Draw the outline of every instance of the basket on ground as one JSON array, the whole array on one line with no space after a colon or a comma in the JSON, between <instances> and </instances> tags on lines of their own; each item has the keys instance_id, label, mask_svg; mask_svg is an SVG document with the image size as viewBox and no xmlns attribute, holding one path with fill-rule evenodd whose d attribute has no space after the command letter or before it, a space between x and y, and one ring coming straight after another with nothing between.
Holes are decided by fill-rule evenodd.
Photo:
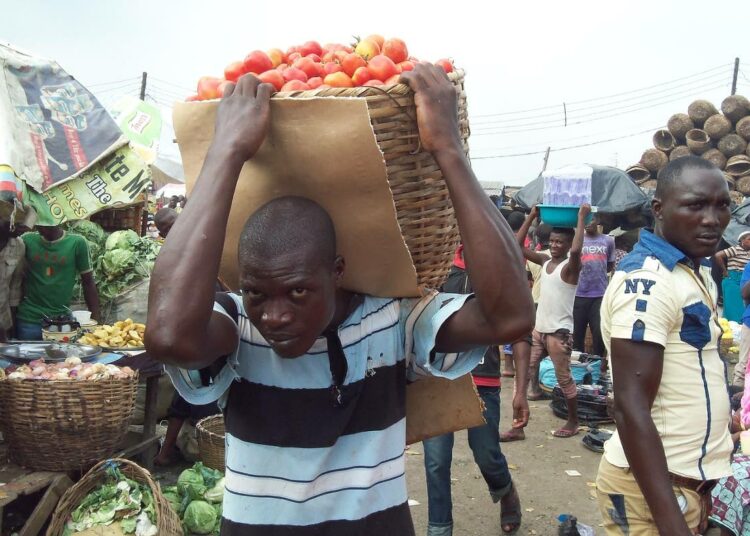
<instances>
[{"instance_id":1,"label":"basket on ground","mask_svg":"<svg viewBox=\"0 0 750 536\"><path fill-rule=\"evenodd\" d=\"M57 471L84 470L103 459L112 455L120 445L127 431L127 424L133 413L138 382L137 372L133 377L125 379L85 380L0 380L0 420L5 438L8 443L11 460L18 464L32 469Z\"/></svg>"},{"instance_id":2,"label":"basket on ground","mask_svg":"<svg viewBox=\"0 0 750 536\"><path fill-rule=\"evenodd\" d=\"M197 423L196 428L200 457L205 466L224 472L225 470L225 435L224 418L222 414L218 414L204 418Z\"/></svg>"},{"instance_id":3,"label":"basket on ground","mask_svg":"<svg viewBox=\"0 0 750 536\"><path fill-rule=\"evenodd\" d=\"M115 459L102 461L95 466L76 484L63 495L52 517L46 536L63 536L66 522L72 513L89 493L105 482L107 464L114 463L118 464L120 471L127 477L139 483L148 485L153 495L156 514L157 535L162 536L183 536L182 526L179 518L167 499L162 494L159 484L154 481L149 472L133 462L125 459Z\"/></svg>"}]
</instances>

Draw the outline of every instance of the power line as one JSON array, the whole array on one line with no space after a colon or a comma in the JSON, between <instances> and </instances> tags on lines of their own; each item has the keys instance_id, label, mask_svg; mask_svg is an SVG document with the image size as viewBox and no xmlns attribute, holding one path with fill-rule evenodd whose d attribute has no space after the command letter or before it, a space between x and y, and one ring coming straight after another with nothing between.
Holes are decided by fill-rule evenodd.
<instances>
[{"instance_id":1,"label":"power line","mask_svg":"<svg viewBox=\"0 0 750 536\"><path fill-rule=\"evenodd\" d=\"M573 113L592 110L599 108L606 108L632 101L640 101L649 97L669 92L684 91L688 88L691 89L699 89L725 79L724 75L713 75L704 79L699 79L687 84L682 85L669 88L664 88L660 90L619 100L576 109L566 104L568 113ZM472 124L478 124L482 125L511 123L540 118L548 117L552 114L548 112L544 114L514 118L485 121L472 121ZM555 108L562 114L562 103Z\"/></svg>"},{"instance_id":2,"label":"power line","mask_svg":"<svg viewBox=\"0 0 750 536\"><path fill-rule=\"evenodd\" d=\"M155 89L160 92L167 95L175 96L180 98L184 98L189 93L181 92L164 87L158 84L151 82L153 83L149 84L150 89Z\"/></svg>"},{"instance_id":3,"label":"power line","mask_svg":"<svg viewBox=\"0 0 750 536\"><path fill-rule=\"evenodd\" d=\"M102 94L114 92L118 91L121 92L128 92L136 91L140 89L140 84L129 83L121 86L109 88L95 90L91 91L95 94Z\"/></svg>"},{"instance_id":4,"label":"power line","mask_svg":"<svg viewBox=\"0 0 750 536\"><path fill-rule=\"evenodd\" d=\"M152 76L151 79L161 83L166 84L187 92L191 93L191 94L195 92L195 88L188 88L163 79L157 78Z\"/></svg>"},{"instance_id":5,"label":"power line","mask_svg":"<svg viewBox=\"0 0 750 536\"><path fill-rule=\"evenodd\" d=\"M131 82L140 80L140 77L133 77L121 80L105 82L96 83L90 84L86 84L85 87L89 88L106 86L123 83L124 82Z\"/></svg>"},{"instance_id":6,"label":"power line","mask_svg":"<svg viewBox=\"0 0 750 536\"><path fill-rule=\"evenodd\" d=\"M671 85L677 82L693 78L725 68L734 64L726 63L716 67L686 76L674 79L670 81L651 85L636 89L599 97L566 102L570 106L614 98L626 95L640 92L667 85ZM473 116L473 118L488 117L511 115L550 109L555 108L559 108L560 104L546 106L522 110L504 112L488 114L480 114Z\"/></svg>"},{"instance_id":7,"label":"power line","mask_svg":"<svg viewBox=\"0 0 750 536\"><path fill-rule=\"evenodd\" d=\"M596 145L607 143L651 132L653 131L651 129L641 131L617 137L581 144L563 147L555 149L550 149L550 152L559 152ZM496 159L544 154L547 151L545 150L534 151L522 153L494 155L471 157L471 160Z\"/></svg>"},{"instance_id":8,"label":"power line","mask_svg":"<svg viewBox=\"0 0 750 536\"><path fill-rule=\"evenodd\" d=\"M608 110L605 115L591 114L587 116L583 116L578 120L570 121L562 125L562 118L558 119L561 124L553 124L554 122L546 121L525 125L517 125L510 127L489 127L486 129L472 129L472 136L513 134L558 128L563 128L617 117L625 113L633 113L669 104L690 96L694 94L692 91L678 96L674 95L649 105L631 109L622 108L615 110ZM705 89L704 91L719 89L728 85L727 83L722 83ZM520 126L532 128L516 128Z\"/></svg>"}]
</instances>

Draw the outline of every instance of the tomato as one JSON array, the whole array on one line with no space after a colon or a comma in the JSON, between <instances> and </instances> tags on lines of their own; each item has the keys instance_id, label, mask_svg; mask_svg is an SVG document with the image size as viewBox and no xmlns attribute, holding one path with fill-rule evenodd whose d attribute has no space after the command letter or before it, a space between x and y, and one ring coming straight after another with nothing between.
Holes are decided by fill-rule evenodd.
<instances>
[{"instance_id":1,"label":"tomato","mask_svg":"<svg viewBox=\"0 0 750 536\"><path fill-rule=\"evenodd\" d=\"M335 61L335 51L326 51L328 52L324 52L323 57L322 55L321 62L323 63L327 63Z\"/></svg>"},{"instance_id":2,"label":"tomato","mask_svg":"<svg viewBox=\"0 0 750 536\"><path fill-rule=\"evenodd\" d=\"M225 79L230 81L235 82L245 73L244 67L244 63L241 61L237 61L231 63L225 67L224 74Z\"/></svg>"},{"instance_id":3,"label":"tomato","mask_svg":"<svg viewBox=\"0 0 750 536\"><path fill-rule=\"evenodd\" d=\"M372 79L372 75L369 70L366 66L362 66L357 68L352 77L353 83L357 86L361 86Z\"/></svg>"},{"instance_id":4,"label":"tomato","mask_svg":"<svg viewBox=\"0 0 750 536\"><path fill-rule=\"evenodd\" d=\"M394 75L387 79L383 84L387 86L399 84L400 74L394 74Z\"/></svg>"},{"instance_id":5,"label":"tomato","mask_svg":"<svg viewBox=\"0 0 750 536\"><path fill-rule=\"evenodd\" d=\"M197 95L191 95L185 98L185 102L192 102L201 100L200 96L196 94Z\"/></svg>"},{"instance_id":6,"label":"tomato","mask_svg":"<svg viewBox=\"0 0 750 536\"><path fill-rule=\"evenodd\" d=\"M282 74L284 79L288 82L292 80L297 80L301 82L307 82L308 78L306 73L300 69L293 67L289 67L282 72Z\"/></svg>"},{"instance_id":7,"label":"tomato","mask_svg":"<svg viewBox=\"0 0 750 536\"><path fill-rule=\"evenodd\" d=\"M315 54L310 54L305 57L312 59L310 60L312 60L317 63L319 63L321 62L321 58L319 55Z\"/></svg>"},{"instance_id":8,"label":"tomato","mask_svg":"<svg viewBox=\"0 0 750 536\"><path fill-rule=\"evenodd\" d=\"M287 63L292 64L298 59L302 57L301 53L297 52L293 52L293 53L287 55L286 60Z\"/></svg>"},{"instance_id":9,"label":"tomato","mask_svg":"<svg viewBox=\"0 0 750 536\"><path fill-rule=\"evenodd\" d=\"M332 86L325 84L323 84L316 88L320 90L325 89L330 89L331 87Z\"/></svg>"},{"instance_id":10,"label":"tomato","mask_svg":"<svg viewBox=\"0 0 750 536\"><path fill-rule=\"evenodd\" d=\"M398 63L398 68L399 66L401 72L404 72L413 70L415 66L414 62L410 61L411 60L407 60L402 62Z\"/></svg>"},{"instance_id":11,"label":"tomato","mask_svg":"<svg viewBox=\"0 0 750 536\"><path fill-rule=\"evenodd\" d=\"M355 52L366 60L368 60L377 55L380 54L380 48L376 42L367 39L359 41L355 49Z\"/></svg>"},{"instance_id":12,"label":"tomato","mask_svg":"<svg viewBox=\"0 0 750 536\"><path fill-rule=\"evenodd\" d=\"M258 75L259 80L265 83L269 83L273 85L276 91L280 91L286 81L280 71L276 69L272 69Z\"/></svg>"},{"instance_id":13,"label":"tomato","mask_svg":"<svg viewBox=\"0 0 750 536\"><path fill-rule=\"evenodd\" d=\"M382 81L376 79L372 79L363 84L363 85L367 87L370 86L382 86L384 85Z\"/></svg>"},{"instance_id":14,"label":"tomato","mask_svg":"<svg viewBox=\"0 0 750 536\"><path fill-rule=\"evenodd\" d=\"M324 83L332 87L354 87L354 84L351 78L343 72L337 72L332 74L327 75L324 80Z\"/></svg>"},{"instance_id":15,"label":"tomato","mask_svg":"<svg viewBox=\"0 0 750 536\"><path fill-rule=\"evenodd\" d=\"M325 75L337 73L335 72L342 72L343 70L342 66L338 63L334 62L329 63L323 64L324 70Z\"/></svg>"},{"instance_id":16,"label":"tomato","mask_svg":"<svg viewBox=\"0 0 750 536\"><path fill-rule=\"evenodd\" d=\"M248 54L244 60L244 66L245 72L259 74L273 68L273 64L267 53L257 50Z\"/></svg>"},{"instance_id":17,"label":"tomato","mask_svg":"<svg viewBox=\"0 0 750 536\"><path fill-rule=\"evenodd\" d=\"M288 48L284 55L284 62L289 63L291 63L291 60L289 58L290 55L294 53L299 53L300 47L296 46L294 46Z\"/></svg>"},{"instance_id":18,"label":"tomato","mask_svg":"<svg viewBox=\"0 0 750 536\"><path fill-rule=\"evenodd\" d=\"M207 100L219 98L218 87L223 80L215 77L205 76L199 79L197 87L197 94L201 100Z\"/></svg>"},{"instance_id":19,"label":"tomato","mask_svg":"<svg viewBox=\"0 0 750 536\"><path fill-rule=\"evenodd\" d=\"M435 66L436 65L442 68L447 73L451 73L454 69L452 61L448 59L440 59L435 62Z\"/></svg>"},{"instance_id":20,"label":"tomato","mask_svg":"<svg viewBox=\"0 0 750 536\"><path fill-rule=\"evenodd\" d=\"M378 45L379 49L382 49L385 40L384 37L378 34L373 34L366 37L365 40L370 40L374 42Z\"/></svg>"},{"instance_id":21,"label":"tomato","mask_svg":"<svg viewBox=\"0 0 750 536\"><path fill-rule=\"evenodd\" d=\"M324 53L327 52L339 51L343 51L349 53L354 50L349 46L338 43L327 43L323 48Z\"/></svg>"},{"instance_id":22,"label":"tomato","mask_svg":"<svg viewBox=\"0 0 750 536\"><path fill-rule=\"evenodd\" d=\"M315 89L319 87L323 84L323 80L321 77L317 76L309 79L307 83L310 88L311 89Z\"/></svg>"},{"instance_id":23,"label":"tomato","mask_svg":"<svg viewBox=\"0 0 750 536\"><path fill-rule=\"evenodd\" d=\"M276 67L276 69L282 72L287 68L290 66L286 63L281 63L280 65Z\"/></svg>"},{"instance_id":24,"label":"tomato","mask_svg":"<svg viewBox=\"0 0 750 536\"><path fill-rule=\"evenodd\" d=\"M389 57L382 55L377 55L368 62L368 68L373 76L373 78L377 78L378 80L385 81L389 78L399 73L395 64Z\"/></svg>"},{"instance_id":25,"label":"tomato","mask_svg":"<svg viewBox=\"0 0 750 536\"><path fill-rule=\"evenodd\" d=\"M321 78L324 78L327 73L325 71L325 65L322 63L314 63L316 70L317 71L315 76L317 76Z\"/></svg>"},{"instance_id":26,"label":"tomato","mask_svg":"<svg viewBox=\"0 0 750 536\"><path fill-rule=\"evenodd\" d=\"M293 62L292 67L302 70L306 74L308 78L314 77L319 75L319 72L315 62L309 57L303 57L298 59Z\"/></svg>"},{"instance_id":27,"label":"tomato","mask_svg":"<svg viewBox=\"0 0 750 536\"><path fill-rule=\"evenodd\" d=\"M408 52L406 44L403 40L396 38L391 38L384 42L381 53L387 56L396 63L400 63L408 59Z\"/></svg>"},{"instance_id":28,"label":"tomato","mask_svg":"<svg viewBox=\"0 0 750 536\"><path fill-rule=\"evenodd\" d=\"M341 63L344 72L351 77L355 72L359 68L366 66L367 62L359 55L354 53L351 53L346 55Z\"/></svg>"},{"instance_id":29,"label":"tomato","mask_svg":"<svg viewBox=\"0 0 750 536\"><path fill-rule=\"evenodd\" d=\"M277 48L271 48L267 53L272 62L272 67L277 67L284 62L284 52Z\"/></svg>"},{"instance_id":30,"label":"tomato","mask_svg":"<svg viewBox=\"0 0 750 536\"><path fill-rule=\"evenodd\" d=\"M316 41L307 41L301 46L299 51L303 56L307 56L313 54L318 56L322 55L322 48L320 44Z\"/></svg>"},{"instance_id":31,"label":"tomato","mask_svg":"<svg viewBox=\"0 0 750 536\"><path fill-rule=\"evenodd\" d=\"M218 86L217 91L220 97L224 97L227 85L231 83L230 81L224 80L220 82Z\"/></svg>"},{"instance_id":32,"label":"tomato","mask_svg":"<svg viewBox=\"0 0 750 536\"><path fill-rule=\"evenodd\" d=\"M309 86L305 83L299 80L290 80L281 87L280 92L296 91L309 90Z\"/></svg>"}]
</instances>

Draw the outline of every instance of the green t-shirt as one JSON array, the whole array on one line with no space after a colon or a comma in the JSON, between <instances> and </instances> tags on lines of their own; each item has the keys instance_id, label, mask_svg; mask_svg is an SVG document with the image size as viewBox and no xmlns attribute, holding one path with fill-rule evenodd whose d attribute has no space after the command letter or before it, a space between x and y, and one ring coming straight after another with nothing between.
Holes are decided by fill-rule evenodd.
<instances>
[{"instance_id":1,"label":"green t-shirt","mask_svg":"<svg viewBox=\"0 0 750 536\"><path fill-rule=\"evenodd\" d=\"M58 240L51 242L46 241L37 233L26 233L22 238L26 247L26 260L27 266L24 298L18 308L17 315L19 320L31 323L41 323L42 315L53 316L68 313L66 307L70 304L74 285L79 274L90 272L92 269L88 245L83 237L75 234L65 234Z\"/></svg>"}]
</instances>

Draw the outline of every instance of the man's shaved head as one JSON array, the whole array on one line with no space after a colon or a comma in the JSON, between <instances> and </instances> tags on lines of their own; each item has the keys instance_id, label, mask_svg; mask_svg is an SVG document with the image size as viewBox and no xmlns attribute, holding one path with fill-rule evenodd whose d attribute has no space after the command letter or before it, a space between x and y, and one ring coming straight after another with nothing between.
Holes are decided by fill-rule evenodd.
<instances>
[{"instance_id":1,"label":"man's shaved head","mask_svg":"<svg viewBox=\"0 0 750 536\"><path fill-rule=\"evenodd\" d=\"M658 177L656 190L654 195L658 199L664 199L664 197L669 195L674 186L679 183L686 169L697 169L721 172L716 165L709 161L701 157L693 155L683 156L672 161L659 172Z\"/></svg>"},{"instance_id":2,"label":"man's shaved head","mask_svg":"<svg viewBox=\"0 0 750 536\"><path fill-rule=\"evenodd\" d=\"M305 258L325 264L332 264L336 258L336 235L333 221L325 209L315 202L307 198L292 196L276 198L262 206L247 220L239 240L239 256L241 265L248 261L268 260L294 252L306 252Z\"/></svg>"},{"instance_id":3,"label":"man's shaved head","mask_svg":"<svg viewBox=\"0 0 750 536\"><path fill-rule=\"evenodd\" d=\"M154 217L154 223L162 237L166 238L177 218L178 214L174 209L167 207L158 210Z\"/></svg>"}]
</instances>

